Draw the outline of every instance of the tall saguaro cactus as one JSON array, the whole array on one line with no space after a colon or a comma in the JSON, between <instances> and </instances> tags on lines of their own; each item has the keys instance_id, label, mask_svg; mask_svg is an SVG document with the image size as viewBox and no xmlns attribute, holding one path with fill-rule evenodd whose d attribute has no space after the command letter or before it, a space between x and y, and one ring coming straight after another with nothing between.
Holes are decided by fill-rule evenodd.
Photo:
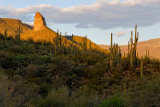
<instances>
[{"instance_id":1,"label":"tall saguaro cactus","mask_svg":"<svg viewBox=\"0 0 160 107\"><path fill-rule=\"evenodd\" d=\"M124 53L124 59L126 56L125 51Z\"/></svg>"},{"instance_id":2,"label":"tall saguaro cactus","mask_svg":"<svg viewBox=\"0 0 160 107\"><path fill-rule=\"evenodd\" d=\"M74 47L73 48L74 40L74 35L72 33L72 41L71 46L71 50L73 53L73 49Z\"/></svg>"},{"instance_id":3,"label":"tall saguaro cactus","mask_svg":"<svg viewBox=\"0 0 160 107\"><path fill-rule=\"evenodd\" d=\"M21 23L19 21L19 24L17 28L16 35L15 33L15 38L19 40L20 39L21 29Z\"/></svg>"},{"instance_id":4,"label":"tall saguaro cactus","mask_svg":"<svg viewBox=\"0 0 160 107\"><path fill-rule=\"evenodd\" d=\"M130 42L128 40L128 58L130 55Z\"/></svg>"},{"instance_id":5,"label":"tall saguaro cactus","mask_svg":"<svg viewBox=\"0 0 160 107\"><path fill-rule=\"evenodd\" d=\"M133 31L131 31L131 36L130 41L131 45L130 54L130 63L132 69L133 66L133 40L132 35L133 37Z\"/></svg>"},{"instance_id":6,"label":"tall saguaro cactus","mask_svg":"<svg viewBox=\"0 0 160 107\"><path fill-rule=\"evenodd\" d=\"M54 51L54 55L57 56L57 43L54 44L55 50ZM55 39L55 41L56 41L56 40Z\"/></svg>"},{"instance_id":7,"label":"tall saguaro cactus","mask_svg":"<svg viewBox=\"0 0 160 107\"><path fill-rule=\"evenodd\" d=\"M119 63L121 63L121 57L122 59L121 55L122 57L120 46L119 48L118 44L115 44L115 42L113 46L113 34L111 32L111 38L110 51L110 67L111 69L113 65ZM124 57L125 59L125 55L124 53ZM120 65L122 64L118 64Z\"/></svg>"},{"instance_id":8,"label":"tall saguaro cactus","mask_svg":"<svg viewBox=\"0 0 160 107\"><path fill-rule=\"evenodd\" d=\"M120 59L121 57L121 51L120 46L118 52Z\"/></svg>"},{"instance_id":9,"label":"tall saguaro cactus","mask_svg":"<svg viewBox=\"0 0 160 107\"><path fill-rule=\"evenodd\" d=\"M57 56L57 49L59 46L59 30L57 30L56 38L54 40L54 55Z\"/></svg>"},{"instance_id":10,"label":"tall saguaro cactus","mask_svg":"<svg viewBox=\"0 0 160 107\"><path fill-rule=\"evenodd\" d=\"M20 39L21 31L21 23L19 21L19 25L18 34L18 39Z\"/></svg>"},{"instance_id":11,"label":"tall saguaro cactus","mask_svg":"<svg viewBox=\"0 0 160 107\"><path fill-rule=\"evenodd\" d=\"M87 34L86 36L82 38L82 49L83 51L87 50Z\"/></svg>"},{"instance_id":12,"label":"tall saguaro cactus","mask_svg":"<svg viewBox=\"0 0 160 107\"><path fill-rule=\"evenodd\" d=\"M5 41L7 38L8 34L7 33L7 29L5 29L4 33Z\"/></svg>"},{"instance_id":13,"label":"tall saguaro cactus","mask_svg":"<svg viewBox=\"0 0 160 107\"><path fill-rule=\"evenodd\" d=\"M58 48L59 46L59 28L57 31L56 39L56 43L58 44L56 44Z\"/></svg>"},{"instance_id":14,"label":"tall saguaro cactus","mask_svg":"<svg viewBox=\"0 0 160 107\"><path fill-rule=\"evenodd\" d=\"M137 59L136 54L137 50L137 46L139 34L139 32L137 32L137 24L135 27L135 33L134 46L134 67L137 63Z\"/></svg>"},{"instance_id":15,"label":"tall saguaro cactus","mask_svg":"<svg viewBox=\"0 0 160 107\"><path fill-rule=\"evenodd\" d=\"M137 54L137 59L139 56L138 55L138 51Z\"/></svg>"},{"instance_id":16,"label":"tall saguaro cactus","mask_svg":"<svg viewBox=\"0 0 160 107\"><path fill-rule=\"evenodd\" d=\"M92 50L91 41L89 46L90 52Z\"/></svg>"},{"instance_id":17,"label":"tall saguaro cactus","mask_svg":"<svg viewBox=\"0 0 160 107\"><path fill-rule=\"evenodd\" d=\"M140 75L142 78L143 74L143 57L141 57L141 62L140 71Z\"/></svg>"},{"instance_id":18,"label":"tall saguaro cactus","mask_svg":"<svg viewBox=\"0 0 160 107\"><path fill-rule=\"evenodd\" d=\"M62 33L60 31L59 40L59 44L61 48L62 45Z\"/></svg>"},{"instance_id":19,"label":"tall saguaro cactus","mask_svg":"<svg viewBox=\"0 0 160 107\"><path fill-rule=\"evenodd\" d=\"M67 32L65 32L65 47L67 44Z\"/></svg>"},{"instance_id":20,"label":"tall saguaro cactus","mask_svg":"<svg viewBox=\"0 0 160 107\"><path fill-rule=\"evenodd\" d=\"M135 27L135 34L134 43L133 40L133 31L131 31L131 36L130 41L131 45L130 54L130 63L132 69L134 66L134 69L137 64L137 45L139 36L139 32L137 32L137 24Z\"/></svg>"},{"instance_id":21,"label":"tall saguaro cactus","mask_svg":"<svg viewBox=\"0 0 160 107\"><path fill-rule=\"evenodd\" d=\"M111 39L110 52L110 69L113 65L113 45L112 47L113 44L113 40L112 42L113 38L113 34L111 32Z\"/></svg>"}]
</instances>

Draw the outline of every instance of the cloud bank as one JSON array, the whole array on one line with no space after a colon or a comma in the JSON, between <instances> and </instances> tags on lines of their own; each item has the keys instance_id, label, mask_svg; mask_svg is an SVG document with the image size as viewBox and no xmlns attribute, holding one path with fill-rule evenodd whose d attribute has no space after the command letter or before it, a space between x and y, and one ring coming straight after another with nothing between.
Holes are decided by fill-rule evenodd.
<instances>
[{"instance_id":1,"label":"cloud bank","mask_svg":"<svg viewBox=\"0 0 160 107\"><path fill-rule=\"evenodd\" d=\"M98 1L94 4L90 5L79 5L71 7L61 8L51 5L49 5L45 4L32 6L24 8L18 8L4 7L0 6L0 17L18 18L25 22L33 22L34 20L34 15L37 11L41 12L46 19L48 23L70 24L76 24L76 26L74 27L81 28L93 28L106 29L110 29L114 28L121 27L125 28L133 26L137 24L142 27L149 26L160 22L160 0L128 0L124 1L116 0L111 1L109 0L96 0Z\"/></svg>"}]
</instances>

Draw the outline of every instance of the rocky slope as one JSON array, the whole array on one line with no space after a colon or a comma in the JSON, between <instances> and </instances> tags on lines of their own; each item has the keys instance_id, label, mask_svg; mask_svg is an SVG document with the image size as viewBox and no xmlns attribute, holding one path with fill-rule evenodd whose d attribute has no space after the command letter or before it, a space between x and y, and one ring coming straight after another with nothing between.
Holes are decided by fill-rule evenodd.
<instances>
[{"instance_id":1,"label":"rocky slope","mask_svg":"<svg viewBox=\"0 0 160 107\"><path fill-rule=\"evenodd\" d=\"M25 32L29 30L33 29L33 26L23 23L22 22L21 20L17 19L2 18L0 18L0 33L4 34L5 30L7 30L7 34L10 35L15 35L15 34L19 28L19 26L20 24L21 32Z\"/></svg>"}]
</instances>

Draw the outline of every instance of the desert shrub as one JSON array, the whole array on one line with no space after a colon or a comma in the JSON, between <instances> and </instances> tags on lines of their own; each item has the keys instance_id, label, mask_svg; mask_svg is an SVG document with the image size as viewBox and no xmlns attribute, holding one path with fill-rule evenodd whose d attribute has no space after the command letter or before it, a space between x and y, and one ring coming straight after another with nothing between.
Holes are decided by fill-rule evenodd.
<instances>
[{"instance_id":1,"label":"desert shrub","mask_svg":"<svg viewBox=\"0 0 160 107\"><path fill-rule=\"evenodd\" d=\"M119 96L112 96L112 97L105 99L100 105L100 107L126 107L124 102L122 98Z\"/></svg>"},{"instance_id":2,"label":"desert shrub","mask_svg":"<svg viewBox=\"0 0 160 107\"><path fill-rule=\"evenodd\" d=\"M12 79L7 79L9 78L5 75L1 73L0 74L0 106L5 107L11 107L26 106L31 103L32 102L30 102L32 98L34 98L38 91L38 87L34 84L26 84L22 82L21 77L15 75Z\"/></svg>"},{"instance_id":3,"label":"desert shrub","mask_svg":"<svg viewBox=\"0 0 160 107\"><path fill-rule=\"evenodd\" d=\"M39 65L38 64L40 65L46 63L46 62L48 58L48 56L44 55L40 55L36 53L32 54L31 53L28 57L29 62L35 64Z\"/></svg>"},{"instance_id":4,"label":"desert shrub","mask_svg":"<svg viewBox=\"0 0 160 107\"><path fill-rule=\"evenodd\" d=\"M133 106L148 107L155 106L155 107L160 105L159 100L160 102L160 94L159 96L160 90L160 85L159 85L160 83L159 74L155 73L157 74L154 74L151 78L149 77L144 77L138 80L132 84L130 84L130 88L129 95L131 98L132 99L131 102Z\"/></svg>"},{"instance_id":5,"label":"desert shrub","mask_svg":"<svg viewBox=\"0 0 160 107\"><path fill-rule=\"evenodd\" d=\"M45 99L40 98L37 100L40 100L36 102L40 102L35 106L41 107L43 106L44 107L64 107L68 105L69 103L69 93L67 88L66 87L62 87L58 89L54 89L54 88L50 91Z\"/></svg>"},{"instance_id":6,"label":"desert shrub","mask_svg":"<svg viewBox=\"0 0 160 107\"><path fill-rule=\"evenodd\" d=\"M23 55L21 55L7 54L7 52L1 60L1 64L2 68L9 69L17 69L21 66L25 66L27 62L26 61L26 57Z\"/></svg>"},{"instance_id":7,"label":"desert shrub","mask_svg":"<svg viewBox=\"0 0 160 107\"><path fill-rule=\"evenodd\" d=\"M99 105L100 99L99 95L98 97L98 92L94 90L89 88L89 87L85 85L86 86L83 86L79 88L72 92L71 99L71 106L74 107L91 107L95 106L95 107Z\"/></svg>"},{"instance_id":8,"label":"desert shrub","mask_svg":"<svg viewBox=\"0 0 160 107\"><path fill-rule=\"evenodd\" d=\"M84 63L85 62L89 65L93 65L99 61L101 61L103 58L104 57L100 55L102 54L94 53L90 53L89 51L83 52L83 51L79 53L81 54L77 54L73 56L73 60L77 62Z\"/></svg>"},{"instance_id":9,"label":"desert shrub","mask_svg":"<svg viewBox=\"0 0 160 107\"><path fill-rule=\"evenodd\" d=\"M25 75L31 77L35 77L37 74L40 68L39 66L31 64L29 64L25 69Z\"/></svg>"},{"instance_id":10,"label":"desert shrub","mask_svg":"<svg viewBox=\"0 0 160 107\"><path fill-rule=\"evenodd\" d=\"M48 94L45 98L39 97L36 99L35 99L33 103L37 106L39 107L43 106L44 107L89 107L98 106L100 101L99 102L99 98L96 92L92 90L85 86L78 89L74 91L69 90L67 87L63 86L57 89L53 88Z\"/></svg>"}]
</instances>

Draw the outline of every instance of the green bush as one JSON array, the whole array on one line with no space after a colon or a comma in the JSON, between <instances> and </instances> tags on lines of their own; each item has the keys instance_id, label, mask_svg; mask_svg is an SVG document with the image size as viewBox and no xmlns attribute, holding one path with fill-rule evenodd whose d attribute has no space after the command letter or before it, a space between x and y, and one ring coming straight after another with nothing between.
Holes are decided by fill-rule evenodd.
<instances>
[{"instance_id":1,"label":"green bush","mask_svg":"<svg viewBox=\"0 0 160 107\"><path fill-rule=\"evenodd\" d=\"M123 101L121 97L117 96L113 96L113 97L108 98L101 103L100 106L101 107L125 107L124 101Z\"/></svg>"}]
</instances>

